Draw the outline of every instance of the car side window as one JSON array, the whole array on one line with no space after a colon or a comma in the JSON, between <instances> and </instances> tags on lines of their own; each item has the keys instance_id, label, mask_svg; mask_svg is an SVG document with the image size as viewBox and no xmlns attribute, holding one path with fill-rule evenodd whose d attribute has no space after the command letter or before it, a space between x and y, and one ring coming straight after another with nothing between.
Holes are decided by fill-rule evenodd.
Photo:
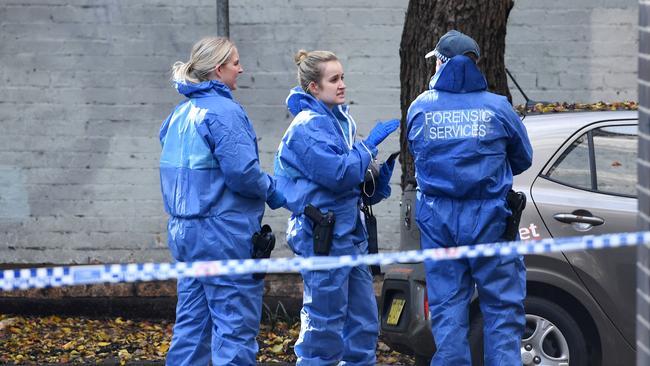
<instances>
[{"instance_id":1,"label":"car side window","mask_svg":"<svg viewBox=\"0 0 650 366\"><path fill-rule=\"evenodd\" d=\"M557 182L578 188L610 194L636 197L636 166L638 125L621 125L619 126L607 126L594 129L584 134L577 139L566 149L547 173L547 177Z\"/></svg>"},{"instance_id":2,"label":"car side window","mask_svg":"<svg viewBox=\"0 0 650 366\"><path fill-rule=\"evenodd\" d=\"M593 132L593 140L596 171L596 181L597 185L596 189L605 193L611 193L630 196L636 196L637 167L636 159L637 157L638 136L637 126L609 126L596 129Z\"/></svg>"},{"instance_id":3,"label":"car side window","mask_svg":"<svg viewBox=\"0 0 650 366\"><path fill-rule=\"evenodd\" d=\"M551 179L561 183L580 188L591 189L591 175L589 161L589 147L587 135L586 133L574 141L571 146L564 151L555 164L549 171L547 175Z\"/></svg>"}]
</instances>

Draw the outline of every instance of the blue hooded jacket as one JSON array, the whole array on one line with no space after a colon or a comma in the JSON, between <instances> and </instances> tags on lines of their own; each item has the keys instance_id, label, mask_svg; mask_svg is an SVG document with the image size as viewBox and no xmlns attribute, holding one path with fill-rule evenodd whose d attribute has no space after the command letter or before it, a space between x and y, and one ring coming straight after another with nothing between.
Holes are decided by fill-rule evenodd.
<instances>
[{"instance_id":1,"label":"blue hooded jacket","mask_svg":"<svg viewBox=\"0 0 650 366\"><path fill-rule=\"evenodd\" d=\"M279 146L275 163L275 176L278 188L287 199L287 206L295 216L301 216L307 204L312 204L323 212L332 211L336 214L335 238L339 238L354 231L358 224L361 194L359 186L363 182L366 170L372 157L378 152L375 147L368 147L361 142L355 142L356 124L348 112L348 106L337 106L331 110L320 101L304 91L299 87L292 89L286 101L289 110L295 117L285 134Z\"/></svg>"},{"instance_id":2,"label":"blue hooded jacket","mask_svg":"<svg viewBox=\"0 0 650 366\"><path fill-rule=\"evenodd\" d=\"M410 106L407 118L407 129L409 146L414 158L418 191L416 197L416 221L420 230L422 249L447 248L503 240L507 217L511 214L506 202L506 196L512 185L512 175L521 173L531 165L532 149L524 126L505 97L486 92L487 83L474 62L466 56L455 56L441 66L430 82L430 90L423 92ZM525 269L522 257L516 254L500 256L436 262L425 262L429 310L433 332L438 348L431 362L432 365L463 365L472 362L468 340L468 306L471 296L477 288L485 321L484 331L486 335L485 364L513 365L522 363L519 349L525 323L523 301L526 292Z\"/></svg>"},{"instance_id":3,"label":"blue hooded jacket","mask_svg":"<svg viewBox=\"0 0 650 366\"><path fill-rule=\"evenodd\" d=\"M220 81L212 80L196 84L181 81L175 83L178 92L189 98L177 106L160 128L160 139L162 146L160 169L161 188L165 209L171 217L169 225L170 248L176 260L187 261L233 258L251 258L251 235L259 230L267 199L275 190L274 180L260 168L255 132L243 108L233 99L230 89ZM189 240L188 226L193 230L194 240ZM186 220L197 221L190 225Z\"/></svg>"},{"instance_id":4,"label":"blue hooded jacket","mask_svg":"<svg viewBox=\"0 0 650 366\"><path fill-rule=\"evenodd\" d=\"M442 65L430 81L429 90L421 94L410 106L407 117L407 126L409 147L414 157L418 189L426 195L460 199L503 199L512 185L512 176L525 171L532 163L532 149L524 126L505 97L488 92L486 80L472 60L463 55L454 57Z\"/></svg>"}]
</instances>

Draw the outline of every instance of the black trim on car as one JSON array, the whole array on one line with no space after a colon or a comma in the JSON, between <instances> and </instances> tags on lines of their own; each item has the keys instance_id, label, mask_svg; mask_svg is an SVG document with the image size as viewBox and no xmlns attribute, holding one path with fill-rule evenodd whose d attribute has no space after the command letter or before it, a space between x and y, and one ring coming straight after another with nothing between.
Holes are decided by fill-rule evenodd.
<instances>
[{"instance_id":1,"label":"black trim on car","mask_svg":"<svg viewBox=\"0 0 650 366\"><path fill-rule=\"evenodd\" d=\"M591 126L602 124L609 122L619 122L622 124L613 124L617 126L622 125L620 126L636 125L638 126L639 119L629 118L623 119L613 119L596 121L588 123L579 128L569 135L563 143L551 154L549 159L545 162L539 171L542 172L548 171L554 164L556 162L558 154L566 150L565 146L568 144L569 145L578 137L587 132L584 131L592 130L594 128ZM539 176L547 176L543 173L540 173Z\"/></svg>"},{"instance_id":2,"label":"black trim on car","mask_svg":"<svg viewBox=\"0 0 650 366\"><path fill-rule=\"evenodd\" d=\"M588 146L589 159L590 173L591 186L594 191L598 191L597 174L595 155L595 151L593 137L593 131L597 128L594 128L586 132L587 136Z\"/></svg>"},{"instance_id":3,"label":"black trim on car","mask_svg":"<svg viewBox=\"0 0 650 366\"><path fill-rule=\"evenodd\" d=\"M593 136L593 131L598 128L604 127L623 126L638 126L638 120L639 119L617 119L613 120L606 120L589 123L578 130L571 135L552 156L540 171L545 173L541 173L537 176L546 179L552 182L576 189L588 192L628 198L638 199L638 196L606 191L598 189L597 178L597 174ZM555 157L568 149L567 143L570 147L577 138L583 135L587 135L589 154L590 176L592 189L588 189L551 178L547 173L556 165L558 158ZM622 122L624 123L600 126L594 126L608 122ZM637 123L625 123L636 121Z\"/></svg>"}]
</instances>

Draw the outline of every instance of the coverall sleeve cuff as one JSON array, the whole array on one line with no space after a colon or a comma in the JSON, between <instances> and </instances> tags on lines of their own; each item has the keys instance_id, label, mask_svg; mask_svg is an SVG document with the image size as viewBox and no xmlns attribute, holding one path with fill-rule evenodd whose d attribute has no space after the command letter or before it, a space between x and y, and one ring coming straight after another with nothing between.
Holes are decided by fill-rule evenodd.
<instances>
[{"instance_id":1,"label":"coverall sleeve cuff","mask_svg":"<svg viewBox=\"0 0 650 366\"><path fill-rule=\"evenodd\" d=\"M375 158L378 152L378 149L373 145L368 142L359 141L358 144L359 144L367 151L371 158Z\"/></svg>"},{"instance_id":2,"label":"coverall sleeve cuff","mask_svg":"<svg viewBox=\"0 0 650 366\"><path fill-rule=\"evenodd\" d=\"M267 200L275 193L276 189L276 182L274 178L271 175L267 174L266 175L268 179L268 186L266 194L266 200Z\"/></svg>"}]
</instances>

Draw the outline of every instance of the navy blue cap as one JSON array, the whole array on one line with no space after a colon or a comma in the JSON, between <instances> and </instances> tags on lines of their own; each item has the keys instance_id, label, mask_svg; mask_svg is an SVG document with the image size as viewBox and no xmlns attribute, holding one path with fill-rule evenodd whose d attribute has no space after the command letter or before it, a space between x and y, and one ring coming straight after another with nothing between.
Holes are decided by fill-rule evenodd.
<instances>
[{"instance_id":1,"label":"navy blue cap","mask_svg":"<svg viewBox=\"0 0 650 366\"><path fill-rule=\"evenodd\" d=\"M426 54L424 58L428 58L435 56L443 62L447 62L452 57L470 52L474 53L479 59L480 55L480 50L478 45L474 39L456 30L450 30L440 38L434 50Z\"/></svg>"}]
</instances>

